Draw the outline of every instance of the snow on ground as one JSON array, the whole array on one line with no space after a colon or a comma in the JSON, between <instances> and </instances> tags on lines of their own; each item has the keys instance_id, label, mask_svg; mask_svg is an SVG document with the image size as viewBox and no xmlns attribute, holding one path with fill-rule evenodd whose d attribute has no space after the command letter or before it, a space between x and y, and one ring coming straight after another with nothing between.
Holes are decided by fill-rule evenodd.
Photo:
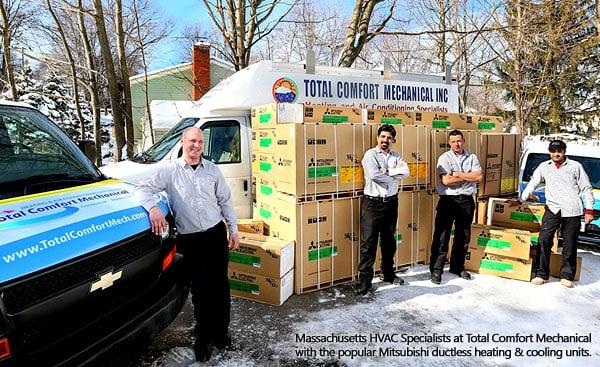
<instances>
[{"instance_id":1,"label":"snow on ground","mask_svg":"<svg viewBox=\"0 0 600 367\"><path fill-rule=\"evenodd\" d=\"M428 267L423 265L412 268L402 275L409 285L399 286L375 283L374 292L364 296L355 296L350 286L346 285L290 298L281 308L239 299L233 301L231 332L236 350L215 355L208 365L219 366L246 366L281 365L288 366L337 365L360 366L397 365L430 366L600 366L600 252L580 251L583 261L581 279L573 289L567 289L551 277L551 283L538 287L525 282L474 273L474 280L466 281L446 272L439 287L429 281ZM203 365L193 361L193 353L189 346L169 348L151 366ZM302 335L324 337L345 337L346 341L307 342L297 338ZM587 337L591 334L591 341L560 341L558 336ZM318 356L309 357L296 355L310 347ZM491 338L521 338L519 342L492 341ZM536 339L544 334L553 337L554 341L542 342ZM319 356L320 349L332 351L332 357ZM351 342L348 337L363 338L365 342ZM481 336L476 340L467 340L468 334ZM387 336L393 336L393 340L371 340ZM403 338L418 338L407 345ZM579 356L566 356L574 350ZM403 356L412 350L413 356Z\"/></svg>"}]
</instances>

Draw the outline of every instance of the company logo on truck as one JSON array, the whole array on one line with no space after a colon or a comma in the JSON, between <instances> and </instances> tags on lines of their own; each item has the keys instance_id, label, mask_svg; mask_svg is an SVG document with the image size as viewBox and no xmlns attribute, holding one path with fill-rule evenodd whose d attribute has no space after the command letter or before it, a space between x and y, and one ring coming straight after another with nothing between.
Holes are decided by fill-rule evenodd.
<instances>
[{"instance_id":1,"label":"company logo on truck","mask_svg":"<svg viewBox=\"0 0 600 367\"><path fill-rule=\"evenodd\" d=\"M291 78L283 77L275 81L273 85L272 90L273 97L276 102L283 103L292 103L296 100L298 93L298 88L295 82Z\"/></svg>"}]
</instances>

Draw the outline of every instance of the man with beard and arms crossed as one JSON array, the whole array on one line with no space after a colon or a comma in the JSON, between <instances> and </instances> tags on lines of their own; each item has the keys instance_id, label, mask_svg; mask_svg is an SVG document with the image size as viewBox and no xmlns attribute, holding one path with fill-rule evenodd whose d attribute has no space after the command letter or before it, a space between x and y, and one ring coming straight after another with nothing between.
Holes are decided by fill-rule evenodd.
<instances>
[{"instance_id":1,"label":"man with beard and arms crossed","mask_svg":"<svg viewBox=\"0 0 600 367\"><path fill-rule=\"evenodd\" d=\"M227 273L229 249L239 249L239 241L236 216L233 208L231 194L222 174L215 164L202 157L204 146L204 133L194 126L184 130L181 140L183 155L174 162L163 165L153 177L140 183L136 189L136 196L149 213L153 233L160 235L167 223L163 214L153 198L154 194L166 191L174 214L178 235L177 242L183 252L184 274L191 284L192 300L196 322L194 352L198 361L206 361L210 359L213 346L219 349L227 349L231 343L228 331L230 319L230 292ZM229 240L227 234L224 218L229 227Z\"/></svg>"},{"instance_id":2,"label":"man with beard and arms crossed","mask_svg":"<svg viewBox=\"0 0 600 367\"><path fill-rule=\"evenodd\" d=\"M562 285L571 289L576 272L577 244L580 226L580 216L585 213L584 218L585 224L591 223L593 216L593 207L594 201L591 184L588 176L579 162L566 158L566 143L561 140L552 140L549 145L550 160L540 163L533 173L529 182L520 197L522 201L529 200L540 201L533 193L536 188L541 182L545 182L545 190L546 204L540 231L538 245L539 266L536 277L530 282L535 285L541 285L548 282L549 276L549 267L554 234L560 228L563 239L563 245L562 254L563 258L560 275ZM582 201L582 195L585 202L585 211Z\"/></svg>"},{"instance_id":3,"label":"man with beard and arms crossed","mask_svg":"<svg viewBox=\"0 0 600 367\"><path fill-rule=\"evenodd\" d=\"M437 172L442 182L436 187L440 197L436 210L434 233L431 246L430 269L432 283L440 284L443 271L447 256L452 225L454 224L455 230L454 242L450 256L450 272L468 280L472 277L464 268L465 259L475 207L473 195L477 190L477 184L482 178L482 171L479 160L476 155L464 149L464 136L459 130L452 130L448 136L448 142L450 149L439 157L437 163Z\"/></svg>"},{"instance_id":4,"label":"man with beard and arms crossed","mask_svg":"<svg viewBox=\"0 0 600 367\"><path fill-rule=\"evenodd\" d=\"M380 237L382 259L381 268L383 281L400 285L404 283L403 279L395 275L393 258L396 251L396 243L395 234L398 211L398 179L409 176L409 169L407 164L398 153L390 150L390 145L394 141L396 134L395 128L391 125L385 124L378 127L377 146L368 150L364 155L362 162L365 180L364 195L361 208L360 222L361 238L360 250L359 279L355 287L356 294L365 295L371 287L378 240Z\"/></svg>"}]
</instances>

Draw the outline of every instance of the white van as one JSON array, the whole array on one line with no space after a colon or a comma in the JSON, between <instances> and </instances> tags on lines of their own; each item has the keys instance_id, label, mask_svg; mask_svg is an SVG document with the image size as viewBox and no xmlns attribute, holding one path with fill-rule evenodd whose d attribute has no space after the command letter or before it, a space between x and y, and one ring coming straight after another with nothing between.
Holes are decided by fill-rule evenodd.
<instances>
[{"instance_id":1,"label":"white van","mask_svg":"<svg viewBox=\"0 0 600 367\"><path fill-rule=\"evenodd\" d=\"M392 73L388 70L380 71L370 71L347 68L308 65L278 63L266 60L254 64L222 81L199 100L192 111L150 148L129 160L100 168L105 175L123 179L134 183L153 174L160 164L174 160L181 155L180 137L183 130L190 126L200 127L204 132L206 141L204 156L219 165L232 191L234 207L239 218L250 218L252 214L251 171L251 135L250 110L252 106L274 102L287 103L303 103L307 105L339 105L359 108L436 111L443 112L458 112L458 84L451 79L448 72L445 76Z\"/></svg>"},{"instance_id":2,"label":"white van","mask_svg":"<svg viewBox=\"0 0 600 367\"><path fill-rule=\"evenodd\" d=\"M586 226L585 231L579 234L579 242L584 243L600 245L600 146L592 144L594 142L571 142L567 141L567 147L566 154L568 158L580 162L588 175L593 188L594 200L594 218L592 222ZM519 186L519 194L523 191L530 179L533 172L541 162L550 159L548 150L549 140L543 141L534 141L527 144L520 161ZM544 186L540 186L535 192L541 202L545 202Z\"/></svg>"}]
</instances>

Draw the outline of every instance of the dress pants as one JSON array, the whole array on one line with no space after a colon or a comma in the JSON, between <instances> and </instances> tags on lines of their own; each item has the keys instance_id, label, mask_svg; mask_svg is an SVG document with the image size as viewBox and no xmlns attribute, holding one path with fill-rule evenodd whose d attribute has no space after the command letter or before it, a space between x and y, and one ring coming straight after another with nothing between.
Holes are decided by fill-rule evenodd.
<instances>
[{"instance_id":1,"label":"dress pants","mask_svg":"<svg viewBox=\"0 0 600 367\"><path fill-rule=\"evenodd\" d=\"M560 211L555 215L546 205L544 214L542 221L537 250L539 267L537 271L537 277L548 280L549 276L549 266L554 236L559 227L563 238L563 246L562 253L563 257L560 275L561 279L565 279L573 281L576 271L577 244L580 227L580 217L562 217Z\"/></svg>"},{"instance_id":2,"label":"dress pants","mask_svg":"<svg viewBox=\"0 0 600 367\"><path fill-rule=\"evenodd\" d=\"M443 268L447 257L452 224L455 227L453 247L450 256L450 272L458 274L464 271L464 265L466 252L470 238L471 226L475 208L475 203L472 195L441 195L436 210L434 233L431 246L430 267L430 273L443 273Z\"/></svg>"},{"instance_id":3,"label":"dress pants","mask_svg":"<svg viewBox=\"0 0 600 367\"><path fill-rule=\"evenodd\" d=\"M373 267L376 255L378 240L380 240L382 259L381 270L385 279L391 279L395 276L394 265L394 255L396 251L396 244L395 233L397 224L398 210L398 200L397 196L384 199L364 196L362 200L360 220L360 252L359 275L359 281L370 284L374 275Z\"/></svg>"},{"instance_id":4,"label":"dress pants","mask_svg":"<svg viewBox=\"0 0 600 367\"><path fill-rule=\"evenodd\" d=\"M196 323L194 330L197 344L216 343L222 342L226 338L230 321L230 292L228 278L228 242L225 224L221 222L204 232L197 232L189 234L179 234L178 239L178 245L182 247L184 267L184 274L191 285L192 301Z\"/></svg>"}]
</instances>

